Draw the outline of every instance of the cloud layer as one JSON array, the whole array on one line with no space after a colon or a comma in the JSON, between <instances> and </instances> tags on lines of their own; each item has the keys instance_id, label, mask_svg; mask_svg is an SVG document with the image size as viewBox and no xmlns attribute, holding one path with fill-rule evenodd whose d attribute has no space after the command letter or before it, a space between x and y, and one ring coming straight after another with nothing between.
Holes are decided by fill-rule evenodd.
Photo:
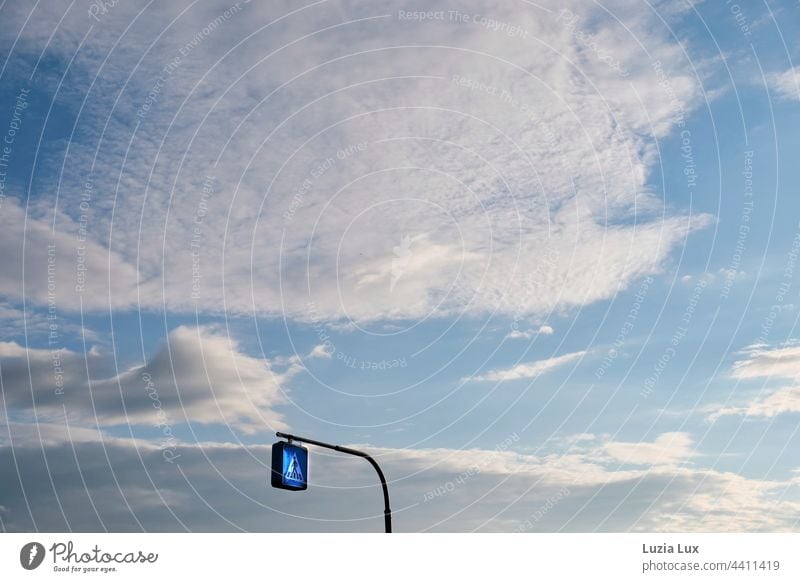
<instances>
[{"instance_id":1,"label":"cloud layer","mask_svg":"<svg viewBox=\"0 0 800 582\"><path fill-rule=\"evenodd\" d=\"M561 456L524 454L507 450L373 449L389 478L396 531L780 531L795 528L798 508L791 482L755 481L729 473L695 468L672 455L649 454L646 443L619 443L598 439ZM236 446L207 443L178 446L175 462L165 462L159 449L150 443L79 435L70 442L15 446L13 462L10 448L0 442L0 462L17 467L21 479L5 479L0 486L4 508L0 518L8 531L143 531L382 531L381 494L373 471L362 459L314 454L310 471L313 486L300 497L267 487L269 446ZM620 448L630 445L644 455L636 460L644 466L622 469L617 459ZM658 449L679 435L660 435L652 446Z\"/></svg>"},{"instance_id":2,"label":"cloud layer","mask_svg":"<svg viewBox=\"0 0 800 582\"><path fill-rule=\"evenodd\" d=\"M309 319L368 321L498 313L543 315L606 299L644 275L659 272L674 249L711 218L670 208L648 181L658 157L656 140L669 136L702 101L699 80L687 75L682 50L664 31L659 20L626 1L613 2L614 20L589 1L523 10L476 1L461 4L462 13L483 18L421 22L403 17L389 1L365 6L345 2L306 9L275 3L209 7L154 7L143 16L122 3L106 13L78 52L73 65L87 82L71 84L58 99L75 113L74 140L43 154L43 165L62 169L60 175L39 177L41 191L59 187L60 205L56 211L37 197L22 221L20 205L10 205L2 231L12 245L28 240L25 252L9 253L18 272L25 261L25 298L40 304L48 302L46 243L55 244L57 304L64 309L130 308L246 312ZM51 41L51 50L70 54L79 35L59 32L84 30L91 19L70 13ZM25 27L18 49L34 53L55 11L35 29ZM0 291L18 301L24 290L9 281ZM499 24L514 22L520 33L511 38ZM163 36L144 22L170 23ZM130 23L122 43L127 50L111 50ZM76 268L79 245L85 273Z\"/></svg>"},{"instance_id":3,"label":"cloud layer","mask_svg":"<svg viewBox=\"0 0 800 582\"><path fill-rule=\"evenodd\" d=\"M788 380L791 384L776 388L764 388L748 403L738 406L724 406L712 413L710 419L714 419L724 416L739 415L749 417L773 418L779 414L800 412L800 347L792 344L786 346L773 348L764 345L752 346L746 351L747 357L734 363L732 369L732 377L741 380L764 379L773 379L785 384Z\"/></svg>"},{"instance_id":4,"label":"cloud layer","mask_svg":"<svg viewBox=\"0 0 800 582\"><path fill-rule=\"evenodd\" d=\"M301 369L294 360L281 372L272 370L270 362L244 354L233 340L211 329L181 326L171 331L166 341L146 363L118 372L116 361L108 354L92 349L85 356L65 349L55 351L25 348L13 342L0 342L0 362L6 411L11 417L42 422L66 421L78 427L153 426L164 430L187 423L215 424L246 432L267 431L285 428L283 417L275 408L285 403L284 382Z\"/></svg>"},{"instance_id":5,"label":"cloud layer","mask_svg":"<svg viewBox=\"0 0 800 582\"><path fill-rule=\"evenodd\" d=\"M492 448L457 449L457 444L526 410L513 390L451 390L463 373L447 350L471 364L483 361L482 329L430 343L436 366L393 370L401 380L428 377L391 394L402 406L386 406L378 393L339 393L345 383L374 385L388 360L370 359L368 382L342 365L351 343L334 346L324 329L392 331L408 354L407 322L475 326L497 314L518 324L506 338L556 344L552 322L568 336L566 316L636 285L637 279L667 272L687 239L716 219L695 211L694 166L676 169L677 181L661 166L661 146L692 139L688 119L709 100L704 81L672 27L690 7L630 0L511 3L460 0L456 19L451 0L398 7L396 1L224 2L117 3L92 17L83 5L45 1L4 7L0 45L15 53L11 78L33 89L22 127L45 137L26 161L21 141L0 209L0 319L17 341L0 342L3 413L0 426L0 464L11 477L0 483L0 529L66 531L358 531L381 528L380 495L372 470L361 460L314 454L309 491L302 498L267 488L269 449L263 435L311 419L312 407L289 417L288 383L303 371L300 355L258 358L217 326L177 326L144 362L120 362L118 354L37 348L20 342L20 316L41 333L49 308L61 315L152 311L213 317L248 314L283 323L294 348L331 384L323 399L313 386L301 395L324 410L319 418L374 428L379 418L408 416L368 445L389 475L398 531L772 531L797 529L797 479L756 479L700 465L702 444L675 424L643 437L583 434L558 437L536 434ZM732 368L734 380L776 378L784 384L716 413L767 418L799 411L798 347L754 348ZM563 343L552 351L469 379L480 382L527 380L575 365L590 352L587 346ZM447 443L438 448L401 449L410 426ZM796 70L769 78L781 98L796 97ZM419 9L443 14L426 20L404 15ZM610 400L638 381L627 373ZM565 385L575 418L584 412ZM593 407L603 390L592 390L585 407ZM78 334L65 320L61 336ZM480 410L465 392L480 393Z\"/></svg>"}]
</instances>

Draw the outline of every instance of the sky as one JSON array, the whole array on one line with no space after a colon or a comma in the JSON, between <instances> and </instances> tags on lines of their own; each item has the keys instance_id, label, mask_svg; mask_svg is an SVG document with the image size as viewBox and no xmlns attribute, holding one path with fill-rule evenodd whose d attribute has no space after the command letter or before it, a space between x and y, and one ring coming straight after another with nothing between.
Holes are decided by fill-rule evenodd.
<instances>
[{"instance_id":1,"label":"sky","mask_svg":"<svg viewBox=\"0 0 800 582\"><path fill-rule=\"evenodd\" d=\"M800 517L800 271L800 130L800 13L795 2L585 1L172 2L5 1L0 4L0 522L2 531L382 531L383 511L376 475L364 460L311 448L308 491L290 492L269 487L270 446L281 431L370 451L388 477L396 532L797 531Z\"/></svg>"}]
</instances>

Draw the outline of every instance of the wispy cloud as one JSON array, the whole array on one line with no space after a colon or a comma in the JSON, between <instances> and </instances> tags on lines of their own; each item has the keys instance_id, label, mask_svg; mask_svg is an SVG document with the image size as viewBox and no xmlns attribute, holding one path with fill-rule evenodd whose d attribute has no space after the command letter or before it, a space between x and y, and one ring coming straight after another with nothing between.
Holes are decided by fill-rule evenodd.
<instances>
[{"instance_id":1,"label":"wispy cloud","mask_svg":"<svg viewBox=\"0 0 800 582\"><path fill-rule=\"evenodd\" d=\"M753 346L747 352L747 357L734 363L732 367L732 376L737 379L748 379L765 377L788 378L800 378L800 346L790 345L785 347L771 348L767 346Z\"/></svg>"},{"instance_id":2,"label":"wispy cloud","mask_svg":"<svg viewBox=\"0 0 800 582\"><path fill-rule=\"evenodd\" d=\"M747 358L734 362L731 374L734 379L745 380L760 378L771 378L785 383L790 380L791 385L764 390L750 401L735 406L724 406L714 410L708 418L712 421L724 416L738 416L771 418L784 413L800 413L800 346L793 344L772 348L762 343L746 349Z\"/></svg>"},{"instance_id":3,"label":"wispy cloud","mask_svg":"<svg viewBox=\"0 0 800 582\"><path fill-rule=\"evenodd\" d=\"M660 272L673 249L712 219L667 207L646 185L657 160L656 140L672 133L678 118L704 103L698 80L681 70L686 56L654 16L631 10L622 25L591 2L578 2L571 10L593 29L592 44L625 68L624 78L551 14L494 5L491 16L529 33L510 42L501 33L475 23L405 21L398 18L395 4L387 0L356 8L329 2L258 32L294 4L244 5L195 46L193 38L230 5L195 6L177 19L147 54L111 49L125 30L126 46L148 47L158 32L142 25L127 29L139 9L119 3L92 30L71 65L87 79L99 75L91 92L77 84L60 98L73 110L88 97L69 152L42 153L42 164L64 169L58 181L61 214L55 222L41 199L26 224L35 239L24 255L9 251L1 260L28 265L27 300L46 305L44 244L54 223L58 262L59 305L62 309L161 308L186 312L255 312L310 321L308 303L314 303L317 317L332 321L369 321L493 313L542 315L609 298L644 274ZM57 28L60 12L42 13L39 27L24 27L18 47L36 47L49 40L49 50L70 56L93 19L71 16ZM85 291L76 294L76 249L83 213L90 220ZM94 194L82 213L86 176L92 176L95 192L115 192L113 221L107 202ZM16 245L22 238L22 221L6 212L1 232ZM168 22L181 11L174 6L152 5L144 18ZM19 298L22 290L10 278L0 291ZM460 10L483 14L484 4L469 0ZM8 21L20 25L27 13L11 9ZM138 116L158 80L158 98ZM410 44L460 48L456 49L393 48ZM647 51L635 50L630 33L645 42ZM41 35L52 17L54 36ZM660 86L655 60L670 89ZM306 43L285 42L310 33ZM96 136L106 136L96 156Z\"/></svg>"},{"instance_id":4,"label":"wispy cloud","mask_svg":"<svg viewBox=\"0 0 800 582\"><path fill-rule=\"evenodd\" d=\"M767 80L771 89L775 92L780 99L795 101L800 100L800 68L795 67L779 73L774 73L767 76Z\"/></svg>"},{"instance_id":5,"label":"wispy cloud","mask_svg":"<svg viewBox=\"0 0 800 582\"><path fill-rule=\"evenodd\" d=\"M537 335L551 335L554 333L554 329L548 325L542 325L536 330L531 328L523 330L519 329L514 329L506 335L506 339L531 339Z\"/></svg>"},{"instance_id":6,"label":"wispy cloud","mask_svg":"<svg viewBox=\"0 0 800 582\"><path fill-rule=\"evenodd\" d=\"M529 379L537 377L559 367L578 360L588 352L584 351L579 351L529 363L515 365L511 368L494 370L486 374L470 378L475 381L486 381L497 382L510 380Z\"/></svg>"},{"instance_id":7,"label":"wispy cloud","mask_svg":"<svg viewBox=\"0 0 800 582\"><path fill-rule=\"evenodd\" d=\"M719 417L737 415L737 416L771 418L784 413L800 413L800 386L793 386L780 388L770 393L758 397L747 405L723 407L709 415L709 420L715 420Z\"/></svg>"}]
</instances>

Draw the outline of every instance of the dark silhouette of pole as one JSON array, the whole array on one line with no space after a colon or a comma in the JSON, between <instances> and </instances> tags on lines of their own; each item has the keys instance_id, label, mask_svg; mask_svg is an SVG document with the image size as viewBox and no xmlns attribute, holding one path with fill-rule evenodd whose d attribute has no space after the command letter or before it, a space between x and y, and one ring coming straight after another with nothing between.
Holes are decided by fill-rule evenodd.
<instances>
[{"instance_id":1,"label":"dark silhouette of pole","mask_svg":"<svg viewBox=\"0 0 800 582\"><path fill-rule=\"evenodd\" d=\"M381 469L375 460L368 454L364 452L350 448L332 444L280 432L275 433L279 438L286 438L290 444L293 440L313 445L364 458L374 467L379 477L383 491L384 503L385 533L392 533L392 525L390 504L389 499L388 486L384 475Z\"/></svg>"}]
</instances>

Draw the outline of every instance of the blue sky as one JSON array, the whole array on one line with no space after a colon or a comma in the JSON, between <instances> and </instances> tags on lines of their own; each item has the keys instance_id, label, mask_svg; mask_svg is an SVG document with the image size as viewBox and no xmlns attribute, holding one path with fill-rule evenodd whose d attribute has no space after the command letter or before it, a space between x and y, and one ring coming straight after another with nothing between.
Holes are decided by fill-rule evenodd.
<instances>
[{"instance_id":1,"label":"blue sky","mask_svg":"<svg viewBox=\"0 0 800 582\"><path fill-rule=\"evenodd\" d=\"M616 1L602 5L578 0L565 4L466 2L169 3L3 3L0 36L0 129L8 145L1 204L0 367L3 395L0 465L11 478L0 488L0 523L5 530L139 530L380 531L379 493L368 465L312 451L312 487L302 494L268 489L266 464L276 429L373 450L391 481L398 531L765 531L797 529L800 346L796 340L800 214L796 190L800 89L796 67L799 14L791 2L757 4Z\"/></svg>"}]
</instances>

